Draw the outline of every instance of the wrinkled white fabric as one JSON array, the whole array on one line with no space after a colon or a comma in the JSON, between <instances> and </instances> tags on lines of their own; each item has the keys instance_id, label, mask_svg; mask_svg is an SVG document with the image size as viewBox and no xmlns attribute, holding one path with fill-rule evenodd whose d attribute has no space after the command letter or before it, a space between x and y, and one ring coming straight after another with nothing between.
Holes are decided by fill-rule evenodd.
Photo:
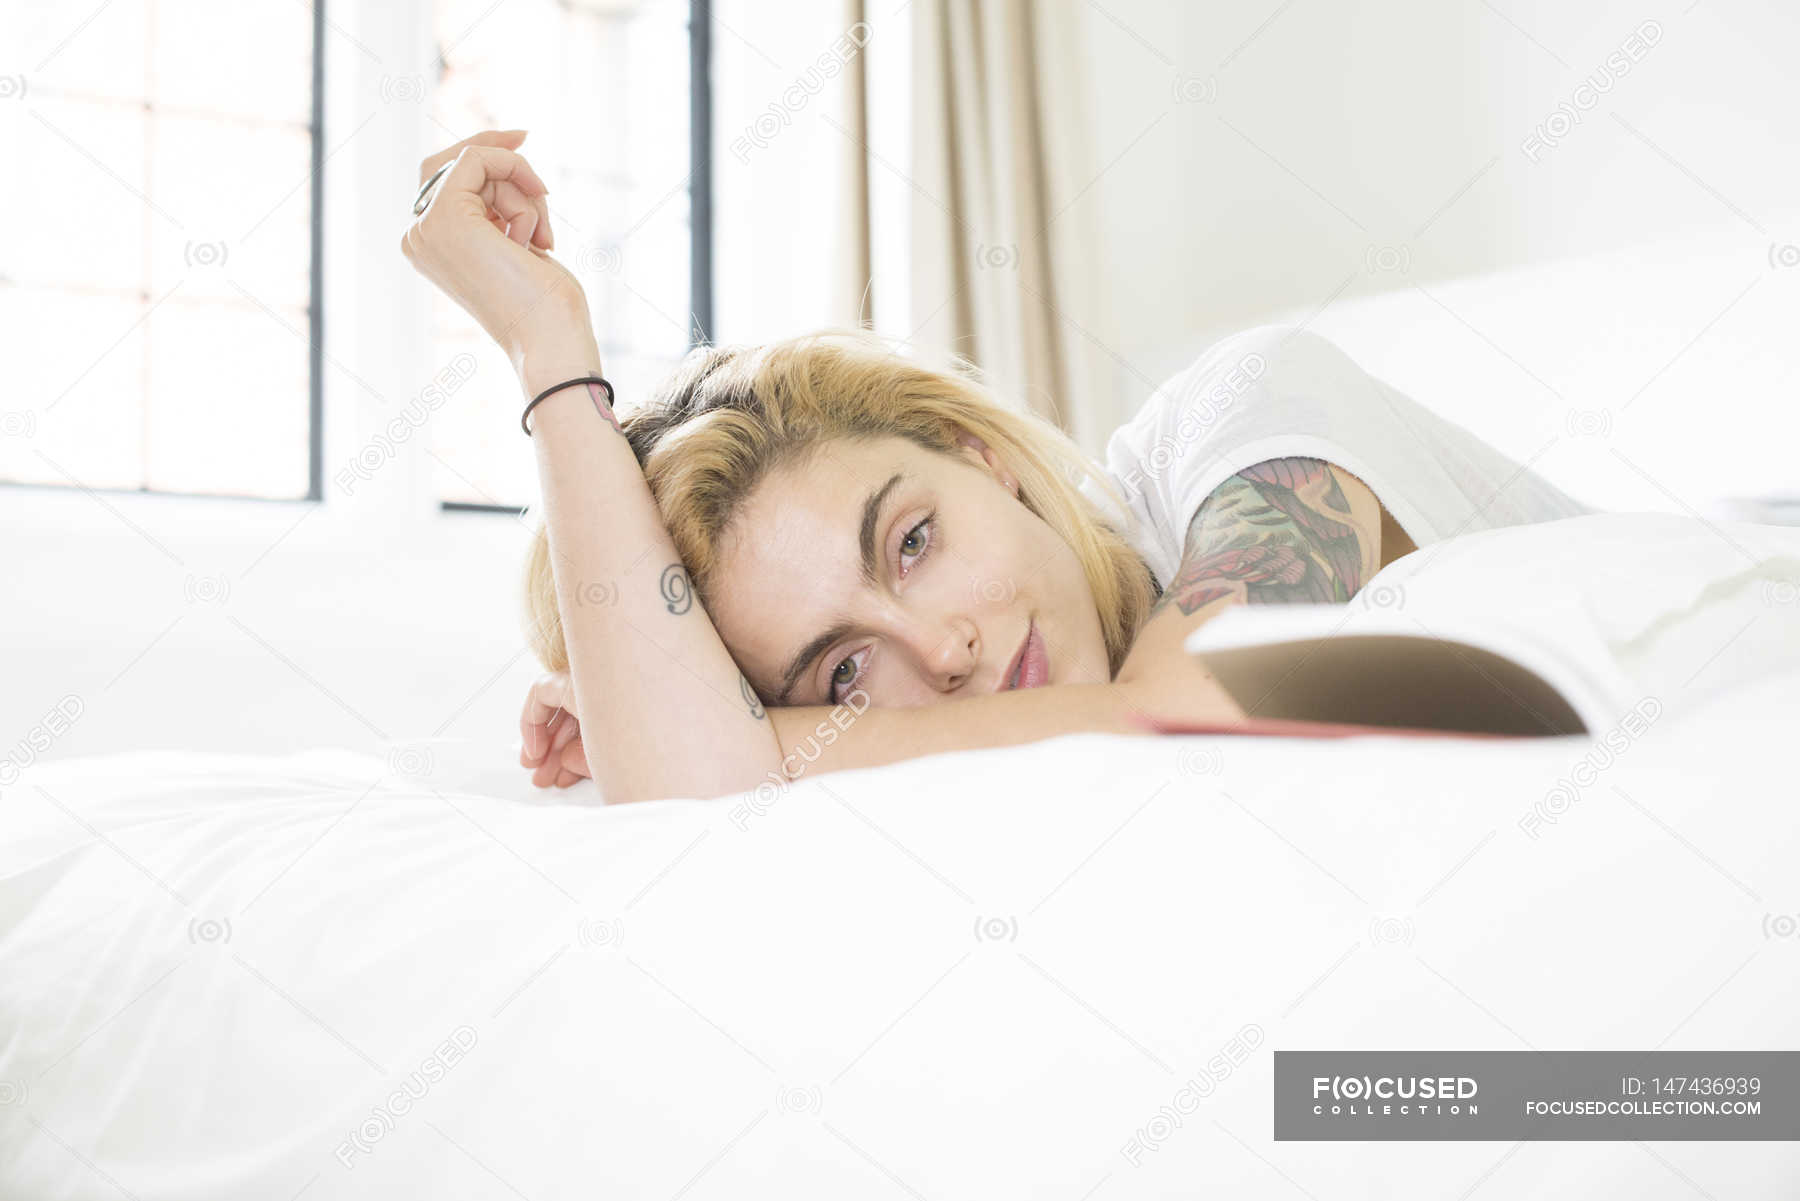
<instances>
[{"instance_id":1,"label":"wrinkled white fabric","mask_svg":"<svg viewBox=\"0 0 1800 1201\"><path fill-rule=\"evenodd\" d=\"M1296 327L1271 324L1222 339L1162 386L1108 442L1103 466L1130 506L1130 537L1160 583L1168 581L1178 567L1189 524L1206 497L1231 475L1264 460L1295 456L1325 459L1360 477L1419 547L1456 535L1580 515L1588 510L1530 470L1366 372L1331 341ZM1084 491L1111 513L1118 510L1092 481Z\"/></svg>"}]
</instances>

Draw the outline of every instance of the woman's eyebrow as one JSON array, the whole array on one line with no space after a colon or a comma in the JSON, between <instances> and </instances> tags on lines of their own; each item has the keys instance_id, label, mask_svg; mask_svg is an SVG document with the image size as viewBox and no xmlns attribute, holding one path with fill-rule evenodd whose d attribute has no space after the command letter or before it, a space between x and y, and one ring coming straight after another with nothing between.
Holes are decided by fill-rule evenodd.
<instances>
[{"instance_id":1,"label":"woman's eyebrow","mask_svg":"<svg viewBox=\"0 0 1800 1201\"><path fill-rule=\"evenodd\" d=\"M871 586L875 586L879 569L876 537L882 510L889 495L905 478L905 472L895 472L883 484L869 493L863 503L859 531L859 547L864 580ZM791 658L784 673L775 704L785 706L794 688L813 660L832 644L851 632L852 627L841 621L811 640Z\"/></svg>"},{"instance_id":2,"label":"woman's eyebrow","mask_svg":"<svg viewBox=\"0 0 1800 1201\"><path fill-rule=\"evenodd\" d=\"M904 479L904 472L896 472L882 485L868 494L863 505L859 536L859 545L865 582L872 586L877 583L878 565L875 541L881 510L888 496Z\"/></svg>"}]
</instances>

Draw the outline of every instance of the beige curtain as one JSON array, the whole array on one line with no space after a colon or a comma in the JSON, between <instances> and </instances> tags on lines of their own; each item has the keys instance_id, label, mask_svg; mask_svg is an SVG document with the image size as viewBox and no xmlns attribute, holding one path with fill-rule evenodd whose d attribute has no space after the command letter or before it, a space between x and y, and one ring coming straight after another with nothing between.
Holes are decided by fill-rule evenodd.
<instances>
[{"instance_id":1,"label":"beige curtain","mask_svg":"<svg viewBox=\"0 0 1800 1201\"><path fill-rule=\"evenodd\" d=\"M1094 453L1117 421L1098 318L1093 210L1074 204L1096 175L1080 55L1071 42L1079 26L1070 0L914 0L900 19L910 21L904 39L877 35L839 80L846 153L840 176L834 307L840 316L909 338L923 348L960 355L980 367L1003 396L1053 420ZM879 311L883 291L871 260L870 171L903 175L906 229L877 231L907 243L905 313ZM900 150L870 145L867 57L883 55L879 102L888 103L901 80L910 106L908 144ZM866 20L864 0L841 0L847 25ZM907 42L904 67L893 65L898 40Z\"/></svg>"}]
</instances>

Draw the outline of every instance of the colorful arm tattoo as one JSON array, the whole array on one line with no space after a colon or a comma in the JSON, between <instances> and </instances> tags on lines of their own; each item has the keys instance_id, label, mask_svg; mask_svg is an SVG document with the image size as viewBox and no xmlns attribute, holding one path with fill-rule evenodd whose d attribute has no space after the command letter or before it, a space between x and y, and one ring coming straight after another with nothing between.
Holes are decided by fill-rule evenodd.
<instances>
[{"instance_id":1,"label":"colorful arm tattoo","mask_svg":"<svg viewBox=\"0 0 1800 1201\"><path fill-rule=\"evenodd\" d=\"M1235 596L1247 603L1344 602L1363 584L1363 538L1380 536L1378 531L1359 530L1334 468L1323 460L1294 457L1263 462L1238 473L1219 486L1202 505L1191 523L1181 567L1158 603L1158 609L1174 603L1185 616L1220 598Z\"/></svg>"}]
</instances>

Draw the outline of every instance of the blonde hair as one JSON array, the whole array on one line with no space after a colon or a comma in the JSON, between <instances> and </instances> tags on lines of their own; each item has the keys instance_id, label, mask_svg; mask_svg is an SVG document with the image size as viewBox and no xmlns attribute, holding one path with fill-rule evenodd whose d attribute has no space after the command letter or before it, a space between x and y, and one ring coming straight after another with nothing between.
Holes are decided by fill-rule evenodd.
<instances>
[{"instance_id":1,"label":"blonde hair","mask_svg":"<svg viewBox=\"0 0 1800 1201\"><path fill-rule=\"evenodd\" d=\"M655 396L621 422L679 555L703 603L718 560L720 541L742 502L765 476L827 440L902 437L930 450L954 455L962 433L973 434L994 451L1019 480L1018 498L1072 547L1096 601L1111 672L1116 675L1154 599L1150 571L1119 530L1078 489L1083 478L1094 479L1116 500L1117 489L1058 428L1042 418L1006 409L964 362L939 372L903 357L880 338L864 332L826 331L758 347L700 347L690 352ZM539 521L523 573L530 646L546 670L563 671L568 664L545 525Z\"/></svg>"}]
</instances>

